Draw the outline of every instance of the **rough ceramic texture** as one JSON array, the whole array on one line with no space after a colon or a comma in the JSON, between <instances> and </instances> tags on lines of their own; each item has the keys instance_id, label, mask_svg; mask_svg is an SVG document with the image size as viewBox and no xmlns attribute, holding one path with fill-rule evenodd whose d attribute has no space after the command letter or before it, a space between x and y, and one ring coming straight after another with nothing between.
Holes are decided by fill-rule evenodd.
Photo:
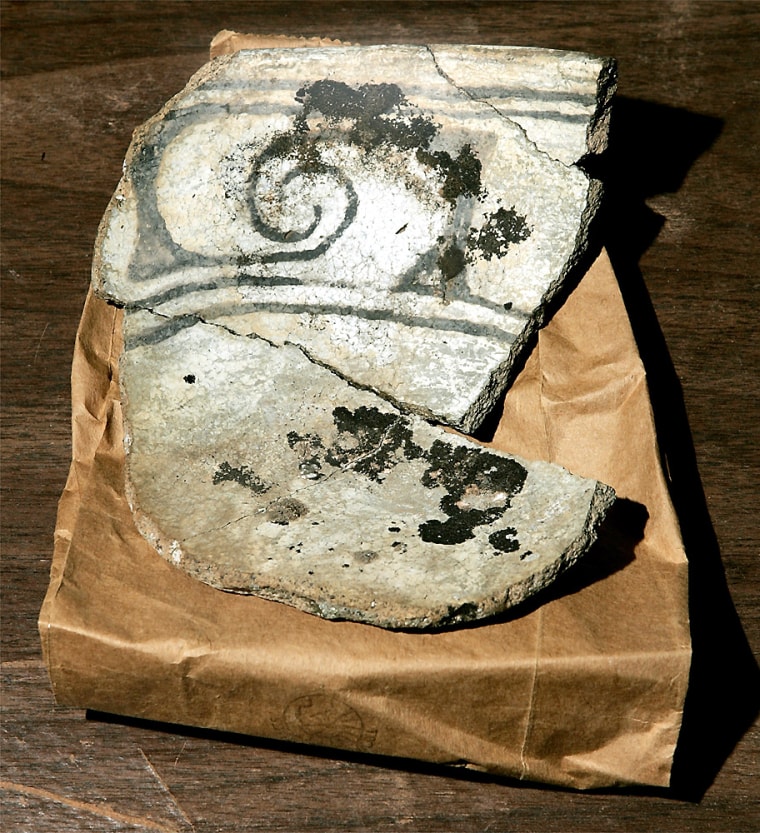
<instances>
[{"instance_id":1,"label":"rough ceramic texture","mask_svg":"<svg viewBox=\"0 0 760 833\"><path fill-rule=\"evenodd\" d=\"M472 433L503 392L529 336L542 321L546 305L587 249L589 224L600 202L601 188L572 162L603 147L614 74L612 62L571 53L492 47L380 47L248 51L217 59L199 72L182 92L137 133L100 239L96 286L101 294L133 308L151 309L170 320L151 337L159 339L197 317L222 323L239 334L257 333L276 344L297 343L310 357L404 408Z\"/></svg>"},{"instance_id":2,"label":"rough ceramic texture","mask_svg":"<svg viewBox=\"0 0 760 833\"><path fill-rule=\"evenodd\" d=\"M585 551L614 496L611 489L544 462L530 463L483 448L397 409L371 392L355 389L327 369L313 365L294 345L277 348L258 338L242 338L214 325L198 323L161 342L137 346L124 355L121 368L126 407L129 480L140 530L166 558L205 582L227 590L256 593L329 618L347 618L390 627L423 627L476 619L512 606L546 585ZM127 335L153 325L150 312L129 316Z\"/></svg>"},{"instance_id":3,"label":"rough ceramic texture","mask_svg":"<svg viewBox=\"0 0 760 833\"><path fill-rule=\"evenodd\" d=\"M424 627L480 618L516 604L547 584L587 549L614 495L611 489L546 463L529 463L492 452L428 423L421 416L471 431L507 385L518 353L584 249L600 187L572 163L605 145L607 102L614 83L611 63L568 53L488 47L436 47L264 50L223 57L200 71L185 89L135 135L120 184L101 225L93 271L95 291L125 307L125 349L120 368L127 432L128 492L140 530L164 557L212 586L277 599L328 618L347 618L390 627Z\"/></svg>"}]
</instances>

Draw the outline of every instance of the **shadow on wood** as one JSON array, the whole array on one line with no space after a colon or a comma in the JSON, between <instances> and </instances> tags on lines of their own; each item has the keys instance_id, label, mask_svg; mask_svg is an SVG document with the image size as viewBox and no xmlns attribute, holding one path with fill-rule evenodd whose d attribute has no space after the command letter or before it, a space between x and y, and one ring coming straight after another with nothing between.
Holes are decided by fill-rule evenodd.
<instances>
[{"instance_id":1,"label":"shadow on wood","mask_svg":"<svg viewBox=\"0 0 760 833\"><path fill-rule=\"evenodd\" d=\"M621 98L616 102L609 147L599 172L608 184L605 241L619 282L648 378L663 467L680 524L689 564L689 596L693 657L682 728L672 774L672 791L679 797L695 801L703 796L732 750L757 715L760 702L760 674L730 596L699 473L682 390L639 265L639 259L656 238L665 220L645 204L647 197L678 191L695 160L712 146L724 126L720 119L643 101Z\"/></svg>"}]
</instances>

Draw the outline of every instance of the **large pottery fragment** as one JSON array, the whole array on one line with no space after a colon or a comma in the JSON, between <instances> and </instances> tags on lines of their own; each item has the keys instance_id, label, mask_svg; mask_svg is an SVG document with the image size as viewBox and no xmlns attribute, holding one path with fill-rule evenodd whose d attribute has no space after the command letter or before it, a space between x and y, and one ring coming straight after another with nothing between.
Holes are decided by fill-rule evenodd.
<instances>
[{"instance_id":1,"label":"large pottery fragment","mask_svg":"<svg viewBox=\"0 0 760 833\"><path fill-rule=\"evenodd\" d=\"M139 529L167 559L212 586L276 599L325 617L353 619L390 627L423 627L481 618L513 605L545 586L588 548L614 496L612 489L544 462L529 463L484 448L427 420L473 431L504 391L529 336L541 322L546 306L584 255L601 187L573 163L605 146L607 107L615 76L610 63L585 56L520 49L434 46L256 50L216 59L134 136L123 178L101 225L92 278L97 293L125 307L125 350L121 363L129 494Z\"/></svg>"},{"instance_id":2,"label":"large pottery fragment","mask_svg":"<svg viewBox=\"0 0 760 833\"><path fill-rule=\"evenodd\" d=\"M605 146L607 106L614 78L609 61L552 51L490 47L378 47L246 51L213 61L136 134L99 242L95 284L101 294L131 308L153 309L162 319L151 338L160 339L198 316L243 334L256 333L277 344L292 342L351 381L405 407L471 433L504 391L527 339L542 321L545 307L587 249L589 225L602 197L599 183L569 161Z\"/></svg>"}]
</instances>

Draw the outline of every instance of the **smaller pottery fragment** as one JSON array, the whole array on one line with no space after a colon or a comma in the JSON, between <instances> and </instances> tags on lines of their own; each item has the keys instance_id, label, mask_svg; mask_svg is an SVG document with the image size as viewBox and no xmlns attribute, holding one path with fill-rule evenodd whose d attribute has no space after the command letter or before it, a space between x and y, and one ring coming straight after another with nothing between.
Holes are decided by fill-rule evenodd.
<instances>
[{"instance_id":1,"label":"smaller pottery fragment","mask_svg":"<svg viewBox=\"0 0 760 833\"><path fill-rule=\"evenodd\" d=\"M529 462L490 450L400 411L372 393L354 388L326 369L313 364L295 346L275 347L258 338L242 338L214 325L197 323L160 342L135 346L122 358L121 371L127 431L129 492L140 530L165 558L202 581L229 591L258 594L328 618L349 619L389 627L427 627L483 618L520 602L549 583L588 548L614 496L612 489L545 462ZM128 318L127 338L155 325L152 314L140 313Z\"/></svg>"}]
</instances>

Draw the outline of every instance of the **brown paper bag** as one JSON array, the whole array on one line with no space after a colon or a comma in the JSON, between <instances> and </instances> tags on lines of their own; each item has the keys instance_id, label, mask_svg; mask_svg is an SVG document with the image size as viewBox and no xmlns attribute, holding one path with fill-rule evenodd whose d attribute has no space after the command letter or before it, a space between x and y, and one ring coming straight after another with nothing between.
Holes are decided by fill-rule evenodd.
<instances>
[{"instance_id":1,"label":"brown paper bag","mask_svg":"<svg viewBox=\"0 0 760 833\"><path fill-rule=\"evenodd\" d=\"M644 537L633 546L622 529L604 534L584 560L553 589L511 616L472 627L429 633L392 632L356 623L325 621L278 603L224 593L198 582L164 561L136 531L124 493L124 457L117 371L121 342L121 312L90 295L78 333L73 366L73 463L59 511L51 584L40 617L41 642L58 702L125 715L382 754L469 765L495 773L582 788L627 783L666 785L679 728L690 663L685 558L658 457L645 377L612 269L604 252L546 328L507 398L492 446L550 460L613 484L634 518L646 522Z\"/></svg>"},{"instance_id":2,"label":"brown paper bag","mask_svg":"<svg viewBox=\"0 0 760 833\"><path fill-rule=\"evenodd\" d=\"M87 299L77 338L72 372L73 462L59 508L50 585L39 620L43 648L57 702L113 713L352 750L463 765L499 774L579 788L624 784L667 785L686 691L690 660L686 559L660 464L645 376L613 271L604 251L545 329L508 394L492 447L559 463L574 472L610 483L621 497L593 550L551 588L510 615L473 626L430 633L394 632L356 623L325 621L282 604L225 593L198 582L163 560L137 532L124 493L124 454L118 379L122 313L91 295ZM215 37L211 55L247 46L278 45L225 32Z\"/></svg>"}]
</instances>

